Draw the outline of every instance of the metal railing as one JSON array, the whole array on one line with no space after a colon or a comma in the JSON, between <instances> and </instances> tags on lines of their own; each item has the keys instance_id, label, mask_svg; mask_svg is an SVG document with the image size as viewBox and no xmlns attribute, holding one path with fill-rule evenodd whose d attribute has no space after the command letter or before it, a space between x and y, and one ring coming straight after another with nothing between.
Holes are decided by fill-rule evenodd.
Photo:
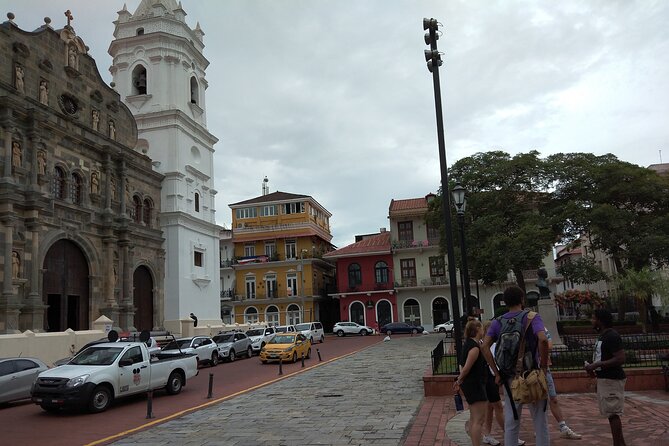
<instances>
[{"instance_id":1,"label":"metal railing","mask_svg":"<svg viewBox=\"0 0 669 446\"><path fill-rule=\"evenodd\" d=\"M455 354L450 354L446 352L446 345L442 339L431 352L431 359L433 375L438 375L457 374L457 363Z\"/></svg>"}]
</instances>

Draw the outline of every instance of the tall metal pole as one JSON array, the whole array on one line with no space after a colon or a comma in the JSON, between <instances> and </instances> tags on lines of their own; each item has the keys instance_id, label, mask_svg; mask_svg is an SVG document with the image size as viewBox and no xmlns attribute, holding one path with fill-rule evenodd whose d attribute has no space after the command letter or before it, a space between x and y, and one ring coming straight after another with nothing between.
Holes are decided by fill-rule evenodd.
<instances>
[{"instance_id":1,"label":"tall metal pole","mask_svg":"<svg viewBox=\"0 0 669 446\"><path fill-rule=\"evenodd\" d=\"M469 315L471 311L471 294L468 269L467 264L466 242L464 228L464 212L458 211L458 219L460 234L461 262L462 266L463 288L464 299L463 300L463 314Z\"/></svg>"},{"instance_id":2,"label":"tall metal pole","mask_svg":"<svg viewBox=\"0 0 669 446\"><path fill-rule=\"evenodd\" d=\"M432 59L432 68L434 91L437 131L441 177L442 201L441 205L446 237L447 260L448 264L451 301L453 307L454 339L456 354L459 363L461 357L462 341L462 328L460 322L460 312L457 285L457 277L455 265L450 203L450 194L448 185L447 162L445 148L439 72L437 60ZM429 43L433 53L437 52L437 30L438 26L437 19L424 19L423 23L424 29L429 29Z\"/></svg>"}]
</instances>

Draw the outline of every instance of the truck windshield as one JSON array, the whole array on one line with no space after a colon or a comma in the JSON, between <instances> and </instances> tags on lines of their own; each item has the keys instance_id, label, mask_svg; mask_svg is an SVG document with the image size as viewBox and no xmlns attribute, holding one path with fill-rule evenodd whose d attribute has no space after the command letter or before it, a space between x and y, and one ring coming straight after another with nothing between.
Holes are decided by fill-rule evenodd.
<instances>
[{"instance_id":1,"label":"truck windshield","mask_svg":"<svg viewBox=\"0 0 669 446\"><path fill-rule=\"evenodd\" d=\"M100 365L100 366L112 364L124 349L123 347L101 347L93 346L84 350L72 359L69 364L80 365Z\"/></svg>"},{"instance_id":2,"label":"truck windshield","mask_svg":"<svg viewBox=\"0 0 669 446\"><path fill-rule=\"evenodd\" d=\"M312 324L306 323L304 324L299 324L295 326L296 331L305 331L310 329L311 325Z\"/></svg>"}]
</instances>

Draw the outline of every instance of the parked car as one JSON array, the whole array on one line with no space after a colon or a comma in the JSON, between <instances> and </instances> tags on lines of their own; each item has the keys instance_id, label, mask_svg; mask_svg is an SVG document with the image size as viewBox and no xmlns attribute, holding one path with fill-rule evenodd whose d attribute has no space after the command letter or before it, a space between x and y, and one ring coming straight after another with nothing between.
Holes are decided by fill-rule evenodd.
<instances>
[{"instance_id":1,"label":"parked car","mask_svg":"<svg viewBox=\"0 0 669 446\"><path fill-rule=\"evenodd\" d=\"M365 336L369 334L373 334L375 330L370 327L357 324L353 322L338 322L333 326L333 331L337 336L342 337L346 335L358 335Z\"/></svg>"},{"instance_id":2,"label":"parked car","mask_svg":"<svg viewBox=\"0 0 669 446\"><path fill-rule=\"evenodd\" d=\"M449 321L444 323L436 325L434 328L434 332L444 333L452 335L454 326L453 321Z\"/></svg>"},{"instance_id":3,"label":"parked car","mask_svg":"<svg viewBox=\"0 0 669 446\"><path fill-rule=\"evenodd\" d=\"M320 343L324 343L324 330L322 324L319 322L312 322L308 323L302 323L295 326L296 331L301 333L311 341L312 345L317 339Z\"/></svg>"},{"instance_id":4,"label":"parked car","mask_svg":"<svg viewBox=\"0 0 669 446\"><path fill-rule=\"evenodd\" d=\"M286 325L284 326L276 326L275 329L276 329L276 333L292 333L296 331L294 326L292 325Z\"/></svg>"},{"instance_id":5,"label":"parked car","mask_svg":"<svg viewBox=\"0 0 669 446\"><path fill-rule=\"evenodd\" d=\"M245 333L237 332L230 332L226 333L221 333L213 337L214 342L218 345L218 354L221 359L226 359L232 363L239 355L244 355L250 358L253 352L251 340L249 338Z\"/></svg>"},{"instance_id":6,"label":"parked car","mask_svg":"<svg viewBox=\"0 0 669 446\"><path fill-rule=\"evenodd\" d=\"M275 336L276 332L275 327L267 327L263 328L258 328L247 330L246 335L250 338L252 345L253 352L259 354L262 348Z\"/></svg>"},{"instance_id":7,"label":"parked car","mask_svg":"<svg viewBox=\"0 0 669 446\"><path fill-rule=\"evenodd\" d=\"M410 333L415 334L424 332L424 327L411 325L407 323L403 322L394 322L385 325L381 327L380 332L388 335L402 333Z\"/></svg>"},{"instance_id":8,"label":"parked car","mask_svg":"<svg viewBox=\"0 0 669 446\"><path fill-rule=\"evenodd\" d=\"M30 394L31 388L36 379L38 374L48 369L47 365L39 359L26 357L16 357L12 358L4 358L0 359L0 403L6 403L12 401L23 399L30 398Z\"/></svg>"},{"instance_id":9,"label":"parked car","mask_svg":"<svg viewBox=\"0 0 669 446\"><path fill-rule=\"evenodd\" d=\"M310 358L311 350L311 342L302 333L278 333L261 351L259 357L263 364L269 361L290 361L295 362L304 355L305 358Z\"/></svg>"},{"instance_id":10,"label":"parked car","mask_svg":"<svg viewBox=\"0 0 669 446\"><path fill-rule=\"evenodd\" d=\"M212 366L216 366L219 362L218 345L208 336L197 336L193 337L176 339L170 342L162 348L160 355L164 357L168 355L179 355L183 353L194 354L197 356L198 364L208 363Z\"/></svg>"}]
</instances>

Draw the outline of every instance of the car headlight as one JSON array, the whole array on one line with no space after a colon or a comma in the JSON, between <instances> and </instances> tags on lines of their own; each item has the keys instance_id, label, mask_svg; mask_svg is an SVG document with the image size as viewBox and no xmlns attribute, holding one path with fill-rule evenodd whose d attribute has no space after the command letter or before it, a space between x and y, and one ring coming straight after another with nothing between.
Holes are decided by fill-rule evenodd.
<instances>
[{"instance_id":1,"label":"car headlight","mask_svg":"<svg viewBox=\"0 0 669 446\"><path fill-rule=\"evenodd\" d=\"M291 347L286 348L282 351L286 352L289 352L293 350L294 348L292 345Z\"/></svg>"},{"instance_id":2,"label":"car headlight","mask_svg":"<svg viewBox=\"0 0 669 446\"><path fill-rule=\"evenodd\" d=\"M67 382L66 387L70 388L74 388L83 385L86 381L90 375L89 374L85 374L71 379Z\"/></svg>"}]
</instances>

